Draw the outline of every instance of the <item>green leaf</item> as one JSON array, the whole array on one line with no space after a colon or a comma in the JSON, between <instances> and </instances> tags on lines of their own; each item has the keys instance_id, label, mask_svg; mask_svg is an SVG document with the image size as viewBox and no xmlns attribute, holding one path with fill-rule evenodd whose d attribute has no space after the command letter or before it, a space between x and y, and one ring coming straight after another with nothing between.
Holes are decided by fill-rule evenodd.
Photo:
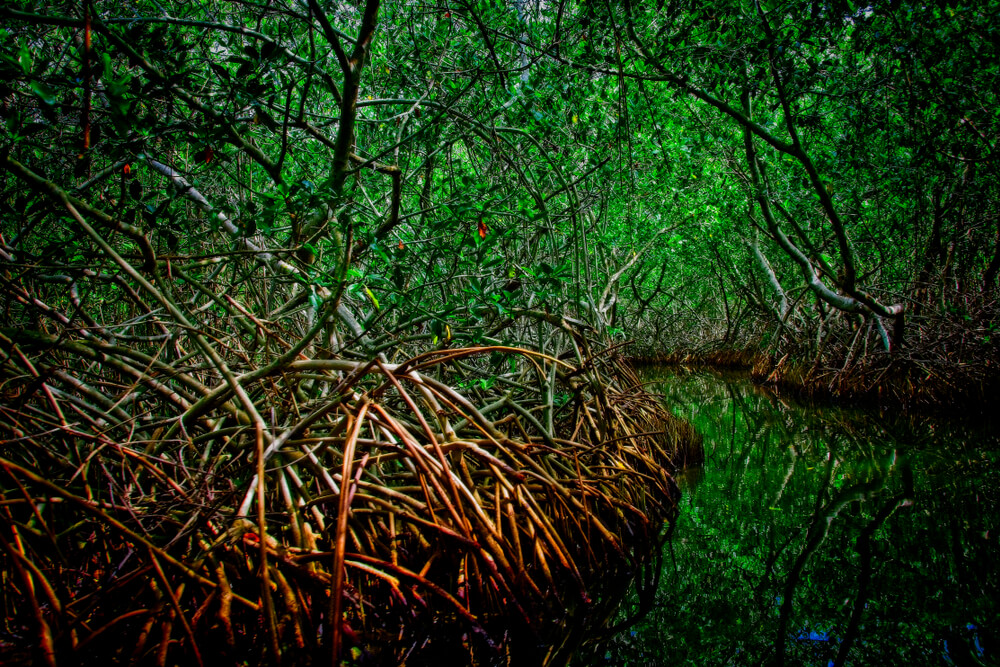
<instances>
[{"instance_id":1,"label":"green leaf","mask_svg":"<svg viewBox=\"0 0 1000 667\"><path fill-rule=\"evenodd\" d=\"M24 74L29 75L32 73L33 64L33 60L30 52L27 48L22 46L19 50L18 53L17 61L21 68Z\"/></svg>"},{"instance_id":2,"label":"green leaf","mask_svg":"<svg viewBox=\"0 0 1000 667\"><path fill-rule=\"evenodd\" d=\"M56 104L57 100L56 93L43 83L36 81L30 81L29 86L34 93L47 105L52 106Z\"/></svg>"},{"instance_id":3,"label":"green leaf","mask_svg":"<svg viewBox=\"0 0 1000 667\"><path fill-rule=\"evenodd\" d=\"M315 289L311 289L309 295L309 302L314 311L319 311L323 303L323 299L316 293Z\"/></svg>"},{"instance_id":4,"label":"green leaf","mask_svg":"<svg viewBox=\"0 0 1000 667\"><path fill-rule=\"evenodd\" d=\"M365 285L364 291L374 306L376 310L380 310L380 305L378 300L369 288Z\"/></svg>"}]
</instances>

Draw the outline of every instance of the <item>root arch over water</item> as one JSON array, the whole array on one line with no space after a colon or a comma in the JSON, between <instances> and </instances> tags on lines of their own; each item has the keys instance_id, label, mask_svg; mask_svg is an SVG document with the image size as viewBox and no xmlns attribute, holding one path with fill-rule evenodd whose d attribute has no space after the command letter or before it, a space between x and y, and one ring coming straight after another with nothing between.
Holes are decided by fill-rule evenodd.
<instances>
[{"instance_id":1,"label":"root arch over water","mask_svg":"<svg viewBox=\"0 0 1000 667\"><path fill-rule=\"evenodd\" d=\"M576 627L602 628L629 578L651 558L676 510L678 491L671 474L678 462L698 456L698 438L687 425L672 418L617 356L596 354L577 366L525 349L483 347L437 350L396 364L345 359L298 359L224 378L94 339L3 331L5 404L0 419L7 445L0 461L2 560L13 632L28 638L7 651L13 661L77 654L83 662L184 660L192 662L316 662L363 657L378 664L418 663L450 656L483 664L502 663L518 655L542 662L559 663L586 637ZM496 385L481 381L498 360L521 371ZM530 378L553 378L557 391L547 405Z\"/></svg>"}]
</instances>

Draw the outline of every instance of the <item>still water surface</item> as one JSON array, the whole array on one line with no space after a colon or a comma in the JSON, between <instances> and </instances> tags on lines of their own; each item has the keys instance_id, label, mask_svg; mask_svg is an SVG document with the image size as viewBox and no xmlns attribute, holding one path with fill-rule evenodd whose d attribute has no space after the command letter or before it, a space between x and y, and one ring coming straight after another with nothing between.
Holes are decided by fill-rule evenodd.
<instances>
[{"instance_id":1,"label":"still water surface","mask_svg":"<svg viewBox=\"0 0 1000 667\"><path fill-rule=\"evenodd\" d=\"M674 413L692 422L705 438L706 464L682 473L683 507L671 538L666 545L651 610L642 620L600 647L595 661L619 665L1000 665L1000 557L997 510L1000 497L1000 441L996 427L980 420L912 419L842 408L806 406L765 393L742 378L706 373L660 375L650 389L660 393Z\"/></svg>"}]
</instances>

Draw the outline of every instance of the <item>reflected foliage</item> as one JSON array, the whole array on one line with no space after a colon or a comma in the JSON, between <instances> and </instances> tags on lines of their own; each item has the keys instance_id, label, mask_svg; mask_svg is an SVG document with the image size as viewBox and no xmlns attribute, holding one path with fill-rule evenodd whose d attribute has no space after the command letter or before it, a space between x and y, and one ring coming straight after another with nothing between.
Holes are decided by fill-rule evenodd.
<instances>
[{"instance_id":1,"label":"reflected foliage","mask_svg":"<svg viewBox=\"0 0 1000 667\"><path fill-rule=\"evenodd\" d=\"M1000 595L995 507L1000 499L1000 449L995 429L952 423L902 420L844 409L800 406L761 392L743 380L704 374L664 378L658 386L679 415L691 420L705 436L706 465L686 473L681 517L665 554L661 588L652 611L641 622L606 645L603 664L740 665L997 665L1000 627L996 601Z\"/></svg>"}]
</instances>

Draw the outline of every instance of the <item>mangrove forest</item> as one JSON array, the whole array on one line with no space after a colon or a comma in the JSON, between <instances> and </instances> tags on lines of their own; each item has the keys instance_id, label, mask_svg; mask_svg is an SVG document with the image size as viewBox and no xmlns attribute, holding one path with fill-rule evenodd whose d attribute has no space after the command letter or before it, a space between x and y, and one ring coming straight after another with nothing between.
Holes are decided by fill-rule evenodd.
<instances>
[{"instance_id":1,"label":"mangrove forest","mask_svg":"<svg viewBox=\"0 0 1000 667\"><path fill-rule=\"evenodd\" d=\"M1000 665L1000 466L991 405L1000 394L1000 1L696 0L0 0L0 663L15 665L434 665Z\"/></svg>"}]
</instances>

